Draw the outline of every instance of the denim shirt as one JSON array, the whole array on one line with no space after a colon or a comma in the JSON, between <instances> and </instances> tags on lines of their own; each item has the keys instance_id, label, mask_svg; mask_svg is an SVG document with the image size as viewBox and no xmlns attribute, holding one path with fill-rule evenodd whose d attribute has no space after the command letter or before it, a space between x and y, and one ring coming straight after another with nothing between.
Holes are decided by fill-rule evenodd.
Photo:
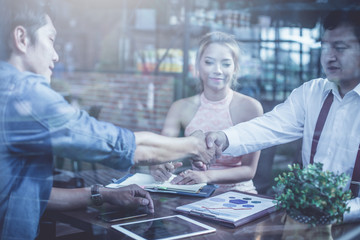
<instances>
[{"instance_id":1,"label":"denim shirt","mask_svg":"<svg viewBox=\"0 0 360 240\"><path fill-rule=\"evenodd\" d=\"M51 89L48 81L42 76L27 72L20 72L13 66L5 62L0 62L0 174L0 239L34 239L37 235L39 220L45 209L49 198L52 186L52 179L53 155L79 160L102 163L120 170L128 170L133 164L133 157L136 146L134 134L129 130L117 127L108 123L98 121L90 116L84 111L76 110L60 95Z\"/></svg>"}]
</instances>

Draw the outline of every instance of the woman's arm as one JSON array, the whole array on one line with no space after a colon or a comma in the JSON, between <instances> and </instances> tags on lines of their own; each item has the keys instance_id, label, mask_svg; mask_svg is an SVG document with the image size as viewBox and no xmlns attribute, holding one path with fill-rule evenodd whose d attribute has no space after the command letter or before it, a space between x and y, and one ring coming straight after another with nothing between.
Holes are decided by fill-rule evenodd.
<instances>
[{"instance_id":1,"label":"woman's arm","mask_svg":"<svg viewBox=\"0 0 360 240\"><path fill-rule=\"evenodd\" d=\"M242 165L237 167L233 167L225 169L207 170L205 171L187 170L172 180L172 184L186 184L209 183L214 183L221 184L234 183L251 180L254 176L256 172L260 152L255 152L243 156L242 161Z\"/></svg>"},{"instance_id":2,"label":"woman's arm","mask_svg":"<svg viewBox=\"0 0 360 240\"><path fill-rule=\"evenodd\" d=\"M181 100L175 102L171 105L164 122L164 126L163 126L161 134L165 136L174 137L175 137L179 136L181 129L181 117L180 113L181 105ZM149 166L149 170L151 175L153 176L156 181L163 182L168 180L177 167L178 167L182 166L182 162L177 162L175 165L171 162L168 163Z\"/></svg>"},{"instance_id":3,"label":"woman's arm","mask_svg":"<svg viewBox=\"0 0 360 240\"><path fill-rule=\"evenodd\" d=\"M179 135L181 130L182 124L181 112L185 110L183 104L183 100L179 100L179 101L174 102L171 106L166 116L163 128L161 134L165 136L174 137L180 136Z\"/></svg>"},{"instance_id":4,"label":"woman's arm","mask_svg":"<svg viewBox=\"0 0 360 240\"><path fill-rule=\"evenodd\" d=\"M172 104L167 114L161 134L165 136L172 137L179 137L181 129L185 127L187 121L192 120L188 117L192 117L194 113L193 114L196 105L193 101L194 97L190 97L192 98L182 99L177 101ZM177 162L173 163L169 163L150 166L150 172L153 177L158 181L165 181L169 179L173 171L177 168L182 166L182 162Z\"/></svg>"},{"instance_id":5,"label":"woman's arm","mask_svg":"<svg viewBox=\"0 0 360 240\"><path fill-rule=\"evenodd\" d=\"M191 97L179 100L173 103L170 108L167 114L161 134L166 136L175 137L179 136L180 132L181 132L181 128L185 129L186 127L194 117L200 105L200 95L196 95Z\"/></svg>"},{"instance_id":6,"label":"woman's arm","mask_svg":"<svg viewBox=\"0 0 360 240\"><path fill-rule=\"evenodd\" d=\"M242 164L241 166L220 170L207 170L206 173L207 177L208 175L209 183L232 183L246 181L253 179L255 175L257 168L259 158L260 154L260 151L252 153L243 156L242 159Z\"/></svg>"}]
</instances>

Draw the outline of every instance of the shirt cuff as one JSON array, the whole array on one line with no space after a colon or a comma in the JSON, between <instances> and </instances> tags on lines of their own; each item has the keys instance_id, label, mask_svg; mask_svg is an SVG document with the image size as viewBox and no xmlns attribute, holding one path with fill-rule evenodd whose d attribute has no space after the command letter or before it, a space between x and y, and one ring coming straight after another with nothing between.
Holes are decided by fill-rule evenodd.
<instances>
[{"instance_id":1,"label":"shirt cuff","mask_svg":"<svg viewBox=\"0 0 360 240\"><path fill-rule=\"evenodd\" d=\"M237 132L230 128L224 130L223 131L227 137L229 145L228 146L223 152L224 155L236 156L236 151L238 148L239 142L239 138Z\"/></svg>"},{"instance_id":2,"label":"shirt cuff","mask_svg":"<svg viewBox=\"0 0 360 240\"><path fill-rule=\"evenodd\" d=\"M360 197L353 199L348 202L348 206L350 207L350 212L345 213L343 218L344 222L350 222L359 221L360 219Z\"/></svg>"}]
</instances>

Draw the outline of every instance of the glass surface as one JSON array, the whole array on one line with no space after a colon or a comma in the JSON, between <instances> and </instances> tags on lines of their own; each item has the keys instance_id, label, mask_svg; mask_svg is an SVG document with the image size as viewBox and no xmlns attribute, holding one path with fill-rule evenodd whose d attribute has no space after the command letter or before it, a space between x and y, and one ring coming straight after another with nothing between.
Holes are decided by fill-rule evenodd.
<instances>
[{"instance_id":1,"label":"glass surface","mask_svg":"<svg viewBox=\"0 0 360 240\"><path fill-rule=\"evenodd\" d=\"M136 210L126 210L124 209L116 211L106 212L101 214L100 213L98 217L104 221L107 222L113 222L118 221L131 219L146 216L147 214L147 207L140 207Z\"/></svg>"},{"instance_id":2,"label":"glass surface","mask_svg":"<svg viewBox=\"0 0 360 240\"><path fill-rule=\"evenodd\" d=\"M155 219L150 221L134 223L135 224L124 225L120 226L127 230L136 234L146 239L159 239L166 238L198 232L205 231L207 229L178 217L170 217L172 218Z\"/></svg>"}]
</instances>

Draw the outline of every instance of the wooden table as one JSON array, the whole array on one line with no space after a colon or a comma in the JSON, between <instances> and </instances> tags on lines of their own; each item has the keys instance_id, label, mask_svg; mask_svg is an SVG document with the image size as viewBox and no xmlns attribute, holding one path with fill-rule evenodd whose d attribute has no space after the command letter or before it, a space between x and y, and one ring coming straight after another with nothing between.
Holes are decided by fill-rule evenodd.
<instances>
[{"instance_id":1,"label":"wooden table","mask_svg":"<svg viewBox=\"0 0 360 240\"><path fill-rule=\"evenodd\" d=\"M188 239L223 239L227 240L232 239L254 239L258 240L263 239L282 239L284 232L284 224L282 221L283 212L279 211L233 229L228 227L222 226L217 223L198 218L193 218L217 229L215 233L194 237ZM99 209L89 208L85 209L80 209L75 211L59 212L47 212L47 214L57 221L64 222L81 229L93 235L95 239L132 239L111 228L112 224L122 223L124 222L107 223L98 219ZM162 217L177 214L174 209L178 206L201 200L201 198L195 197L181 196L172 194L156 193L151 193L155 206L155 214L150 216L135 219L134 221L156 217ZM331 230L333 239L360 239L360 223L343 224L333 225ZM115 174L118 178L120 173L110 170L105 173L99 170L94 174L94 178L91 177L92 174L88 172L83 172L81 177L84 177L86 185L93 184L96 178L96 183L107 184ZM300 230L295 228L285 232L288 235L292 235L292 231ZM215 192L213 196L219 193Z\"/></svg>"}]
</instances>

